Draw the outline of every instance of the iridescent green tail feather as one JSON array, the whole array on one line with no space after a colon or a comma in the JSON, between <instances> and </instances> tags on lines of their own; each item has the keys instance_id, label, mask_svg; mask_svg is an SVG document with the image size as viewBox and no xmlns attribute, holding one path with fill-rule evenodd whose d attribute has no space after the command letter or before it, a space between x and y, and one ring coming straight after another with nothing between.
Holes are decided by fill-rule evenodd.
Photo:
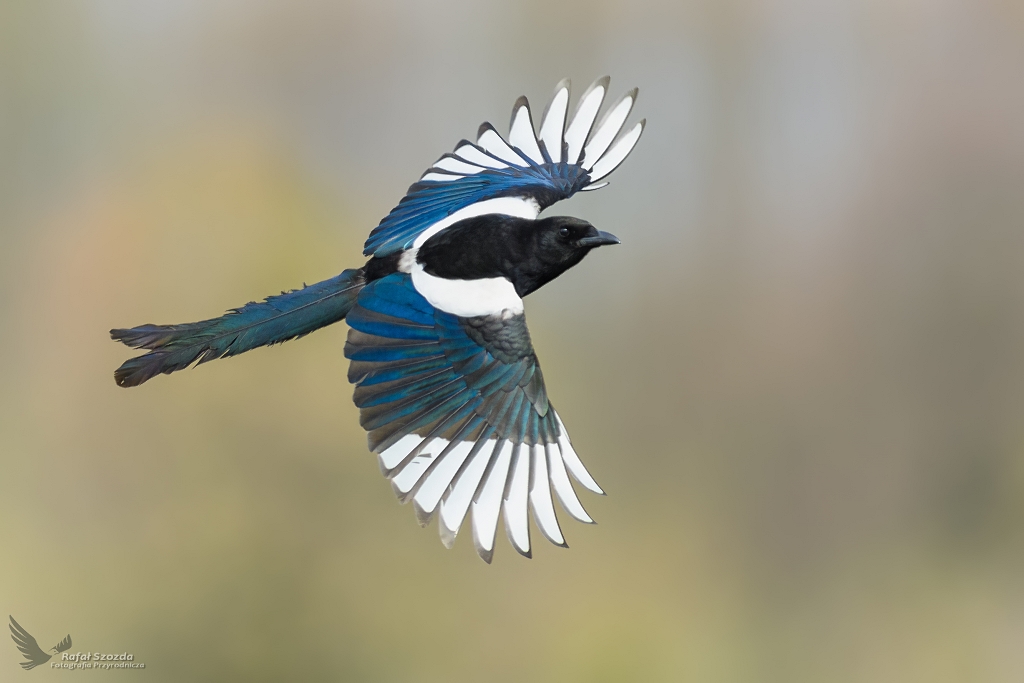
<instances>
[{"instance_id":1,"label":"iridescent green tail feather","mask_svg":"<svg viewBox=\"0 0 1024 683\"><path fill-rule=\"evenodd\" d=\"M166 374L215 359L239 354L257 347L271 345L300 337L345 318L365 283L362 269L350 269L328 280L268 298L262 302L251 302L218 318L198 322L174 325L145 325L129 329L111 329L111 337L133 348L146 349L148 353L128 360L115 371L115 381L122 387L136 386L161 373Z\"/></svg>"}]
</instances>

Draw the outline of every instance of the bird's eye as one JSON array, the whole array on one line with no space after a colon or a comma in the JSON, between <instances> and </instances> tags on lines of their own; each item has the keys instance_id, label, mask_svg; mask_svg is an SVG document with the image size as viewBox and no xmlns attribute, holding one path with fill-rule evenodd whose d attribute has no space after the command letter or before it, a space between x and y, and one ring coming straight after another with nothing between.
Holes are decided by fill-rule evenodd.
<instances>
[{"instance_id":1,"label":"bird's eye","mask_svg":"<svg viewBox=\"0 0 1024 683\"><path fill-rule=\"evenodd\" d=\"M558 234L562 237L567 237L570 235L570 231L567 227L563 227L559 229Z\"/></svg>"}]
</instances>

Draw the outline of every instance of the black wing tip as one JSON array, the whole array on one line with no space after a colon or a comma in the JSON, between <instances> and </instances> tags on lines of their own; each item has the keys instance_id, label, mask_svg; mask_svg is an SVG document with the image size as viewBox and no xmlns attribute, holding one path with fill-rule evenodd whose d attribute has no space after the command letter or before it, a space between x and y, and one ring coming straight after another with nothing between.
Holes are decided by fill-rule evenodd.
<instances>
[{"instance_id":1,"label":"black wing tip","mask_svg":"<svg viewBox=\"0 0 1024 683\"><path fill-rule=\"evenodd\" d=\"M427 527L433 519L436 509L428 511L424 510L414 498L413 500L413 507L416 518L421 527Z\"/></svg>"},{"instance_id":2,"label":"black wing tip","mask_svg":"<svg viewBox=\"0 0 1024 683\"><path fill-rule=\"evenodd\" d=\"M605 75L592 82L580 96L576 104L575 112L578 113L579 108L589 95L592 92L599 87L603 88L605 92L603 97L607 97L607 93L610 82L610 76ZM574 112L573 118L575 118L575 114Z\"/></svg>"},{"instance_id":3,"label":"black wing tip","mask_svg":"<svg viewBox=\"0 0 1024 683\"><path fill-rule=\"evenodd\" d=\"M558 82L553 91L551 98L545 106L540 120L542 125L547 120L550 108L558 94L563 89L567 91L567 99L565 111L563 112L562 123L563 136L569 109L568 106L568 97L571 96L571 83L569 78L563 78ZM543 145L543 140L538 142Z\"/></svg>"},{"instance_id":4,"label":"black wing tip","mask_svg":"<svg viewBox=\"0 0 1024 683\"><path fill-rule=\"evenodd\" d=\"M476 548L477 553L481 560L485 562L486 564L491 565L493 560L494 552L494 547L488 550L484 549L477 543Z\"/></svg>"},{"instance_id":5,"label":"black wing tip","mask_svg":"<svg viewBox=\"0 0 1024 683\"><path fill-rule=\"evenodd\" d=\"M561 541L557 541L549 535L541 528L541 533L544 537L547 540L553 545L557 547L569 549L569 546L565 538L563 533L563 537ZM559 528L559 532L561 533L561 529Z\"/></svg>"},{"instance_id":6,"label":"black wing tip","mask_svg":"<svg viewBox=\"0 0 1024 683\"><path fill-rule=\"evenodd\" d=\"M529 534L526 542L530 544L526 549L521 548L514 540L507 526L506 527L506 534L510 543L519 554L527 559L532 559L532 549L533 545L530 541Z\"/></svg>"},{"instance_id":7,"label":"black wing tip","mask_svg":"<svg viewBox=\"0 0 1024 683\"><path fill-rule=\"evenodd\" d=\"M488 121L484 121L486 122L481 123L477 131L477 141L485 133L489 131L497 132L493 125Z\"/></svg>"},{"instance_id":8,"label":"black wing tip","mask_svg":"<svg viewBox=\"0 0 1024 683\"><path fill-rule=\"evenodd\" d=\"M452 531L443 523L439 523L439 534L442 545L449 550L453 548L457 537L458 531Z\"/></svg>"},{"instance_id":9,"label":"black wing tip","mask_svg":"<svg viewBox=\"0 0 1024 683\"><path fill-rule=\"evenodd\" d=\"M403 505L407 503L408 501L405 496L405 493L401 491L397 485L393 480L389 480L392 490L396 497L399 503Z\"/></svg>"},{"instance_id":10,"label":"black wing tip","mask_svg":"<svg viewBox=\"0 0 1024 683\"><path fill-rule=\"evenodd\" d=\"M511 130L517 115L521 108L526 107L527 119L530 124L531 131L536 139L536 133L534 123L532 119L532 113L528 98L524 95L520 95L516 100L513 106L509 124L509 130ZM526 152L522 152L522 156Z\"/></svg>"},{"instance_id":11,"label":"black wing tip","mask_svg":"<svg viewBox=\"0 0 1024 683\"><path fill-rule=\"evenodd\" d=\"M579 107L591 92L601 86L605 91L603 97L607 97L607 93L610 82L610 76L605 75L592 82L580 96L576 104L576 111L578 114Z\"/></svg>"}]
</instances>

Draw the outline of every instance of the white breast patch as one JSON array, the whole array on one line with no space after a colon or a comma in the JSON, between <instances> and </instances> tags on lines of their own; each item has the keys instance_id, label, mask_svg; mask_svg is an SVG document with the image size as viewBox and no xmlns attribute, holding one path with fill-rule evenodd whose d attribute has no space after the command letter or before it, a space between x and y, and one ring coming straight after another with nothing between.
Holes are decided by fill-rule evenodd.
<instances>
[{"instance_id":1,"label":"white breast patch","mask_svg":"<svg viewBox=\"0 0 1024 683\"><path fill-rule=\"evenodd\" d=\"M425 272L421 264L413 262L409 270L414 288L435 308L462 317L472 317L499 314L507 310L513 315L523 314L524 309L523 302L516 292L513 284L504 277L486 278L470 280L447 279L431 275Z\"/></svg>"}]
</instances>

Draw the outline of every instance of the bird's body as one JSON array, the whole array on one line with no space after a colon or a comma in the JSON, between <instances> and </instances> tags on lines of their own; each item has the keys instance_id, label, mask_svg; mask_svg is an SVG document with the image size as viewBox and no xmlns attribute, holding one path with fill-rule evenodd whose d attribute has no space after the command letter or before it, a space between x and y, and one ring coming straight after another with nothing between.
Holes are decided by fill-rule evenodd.
<instances>
[{"instance_id":1,"label":"bird's body","mask_svg":"<svg viewBox=\"0 0 1024 683\"><path fill-rule=\"evenodd\" d=\"M543 208L580 190L591 189L623 160L640 136L643 121L616 140L637 93L633 90L612 106L592 133L593 123L608 86L603 78L586 91L567 125L568 82L560 83L536 135L525 97L516 102L508 142L488 124L481 126L477 145L464 141L435 164L370 235L364 251L370 261L327 281L244 306L216 319L176 326L149 325L111 332L114 339L150 352L126 362L114 375L120 386L136 386L157 374L298 337L344 318L351 328L345 350L361 423L384 471L403 503L411 499L422 524L437 515L442 539L449 548L471 509L474 542L481 557L490 562L498 519L503 509L509 540L522 554L530 556L528 507L542 533L555 544L565 545L552 504L552 489L566 511L579 521L592 522L575 495L568 474L593 492L602 493L573 450L560 419L551 406L525 322L523 298L580 262L593 248L619 241L584 221L567 217L537 218Z\"/></svg>"}]
</instances>

